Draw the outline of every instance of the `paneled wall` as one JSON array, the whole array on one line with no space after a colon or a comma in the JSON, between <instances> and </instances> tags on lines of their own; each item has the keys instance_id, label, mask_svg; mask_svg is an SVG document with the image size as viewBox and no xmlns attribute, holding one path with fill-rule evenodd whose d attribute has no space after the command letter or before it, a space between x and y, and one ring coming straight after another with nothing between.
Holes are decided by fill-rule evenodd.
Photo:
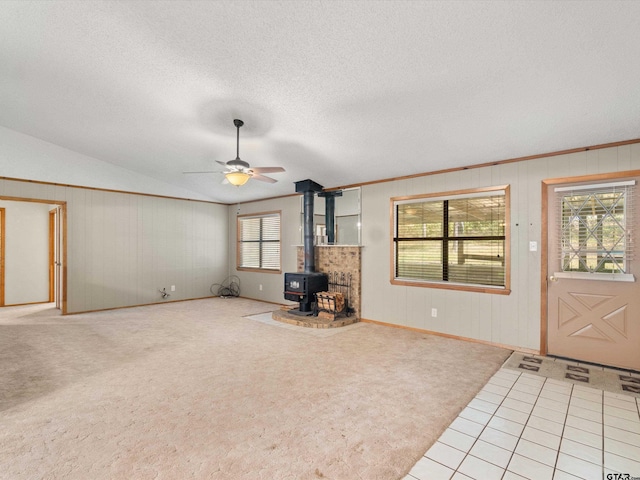
<instances>
[{"instance_id":1,"label":"paneled wall","mask_svg":"<svg viewBox=\"0 0 640 480\"><path fill-rule=\"evenodd\" d=\"M472 169L362 186L362 318L501 344L537 350L540 345L540 298L541 252L529 252L529 241L541 242L541 181L545 179L640 169L640 144L628 145ZM390 284L391 264L390 197L441 192L505 184L511 185L511 295L499 295L397 285ZM256 202L241 207L243 213L282 209L283 271L295 271L295 250L289 246L300 243L300 205L298 197ZM282 303L282 276L246 272L242 276L244 296ZM235 249L235 212L230 212L230 245ZM438 308L438 317L431 317L431 308ZM235 250L232 257L232 269L235 269Z\"/></svg>"},{"instance_id":2,"label":"paneled wall","mask_svg":"<svg viewBox=\"0 0 640 480\"><path fill-rule=\"evenodd\" d=\"M301 241L300 212L300 198L297 194L292 196L256 202L249 202L242 204L236 204L229 206L229 248L230 274L238 276L240 280L241 296L266 301L278 303L292 303L284 300L283 294L284 288L284 272L297 272L296 247ZM272 211L281 211L281 273L271 273L236 271L236 251L237 215L254 214Z\"/></svg>"},{"instance_id":3,"label":"paneled wall","mask_svg":"<svg viewBox=\"0 0 640 480\"><path fill-rule=\"evenodd\" d=\"M229 270L227 206L211 203L43 184L0 179L0 197L9 197L66 202L67 244L67 313L79 312L162 302L159 289L166 288L171 295L167 300L178 300L210 296L210 286L227 275ZM175 284L176 290L171 293L170 286Z\"/></svg>"},{"instance_id":4,"label":"paneled wall","mask_svg":"<svg viewBox=\"0 0 640 480\"><path fill-rule=\"evenodd\" d=\"M541 251L529 252L529 241L541 242L541 180L546 179L640 169L640 143L623 146L512 163L365 186L362 190L362 231L364 247L362 251L362 318L503 344L537 350L540 346L541 293L540 289ZM511 295L500 295L395 285L390 284L390 255L391 247L389 198L398 196L451 191L505 184L511 185ZM437 318L431 317L431 308L438 308Z\"/></svg>"}]
</instances>

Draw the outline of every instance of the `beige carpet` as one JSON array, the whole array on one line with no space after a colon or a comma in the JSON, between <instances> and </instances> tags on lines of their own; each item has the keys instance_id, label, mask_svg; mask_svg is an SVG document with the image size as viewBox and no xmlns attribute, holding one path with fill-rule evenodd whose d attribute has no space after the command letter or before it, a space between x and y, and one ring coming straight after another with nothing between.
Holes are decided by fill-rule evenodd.
<instances>
[{"instance_id":1,"label":"beige carpet","mask_svg":"<svg viewBox=\"0 0 640 480\"><path fill-rule=\"evenodd\" d=\"M244 317L274 309L273 305L241 299L210 299L63 317L39 306L0 308L0 478L23 479L331 479L395 479L403 477L511 353L507 350L370 324L355 324L329 336L314 335L302 327L285 328Z\"/></svg>"}]
</instances>

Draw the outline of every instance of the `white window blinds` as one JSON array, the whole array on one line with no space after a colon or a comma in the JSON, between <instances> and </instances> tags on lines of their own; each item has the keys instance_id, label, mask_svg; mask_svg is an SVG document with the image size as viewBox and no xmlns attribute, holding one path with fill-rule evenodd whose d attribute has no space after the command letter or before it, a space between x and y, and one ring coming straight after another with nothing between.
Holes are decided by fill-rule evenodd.
<instances>
[{"instance_id":1,"label":"white window blinds","mask_svg":"<svg viewBox=\"0 0 640 480\"><path fill-rule=\"evenodd\" d=\"M280 214L269 214L260 216L239 218L239 267L249 268L276 270L280 270Z\"/></svg>"}]
</instances>

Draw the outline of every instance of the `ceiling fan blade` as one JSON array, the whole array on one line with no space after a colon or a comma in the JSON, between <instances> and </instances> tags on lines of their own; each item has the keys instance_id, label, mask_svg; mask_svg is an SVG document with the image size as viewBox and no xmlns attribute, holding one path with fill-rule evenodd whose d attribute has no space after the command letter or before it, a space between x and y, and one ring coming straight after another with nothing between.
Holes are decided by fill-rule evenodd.
<instances>
[{"instance_id":1,"label":"ceiling fan blade","mask_svg":"<svg viewBox=\"0 0 640 480\"><path fill-rule=\"evenodd\" d=\"M285 169L281 167L252 167L251 170L255 173L276 173L285 172Z\"/></svg>"},{"instance_id":2,"label":"ceiling fan blade","mask_svg":"<svg viewBox=\"0 0 640 480\"><path fill-rule=\"evenodd\" d=\"M259 174L253 173L251 176L251 178L256 180L263 181L269 183L275 183L278 181L277 180L270 177L264 176Z\"/></svg>"},{"instance_id":3,"label":"ceiling fan blade","mask_svg":"<svg viewBox=\"0 0 640 480\"><path fill-rule=\"evenodd\" d=\"M217 171L184 171L181 173L186 174L196 174L213 173L221 173Z\"/></svg>"},{"instance_id":4,"label":"ceiling fan blade","mask_svg":"<svg viewBox=\"0 0 640 480\"><path fill-rule=\"evenodd\" d=\"M226 167L227 165L227 163L222 161L216 160L216 164L217 163L221 165Z\"/></svg>"}]
</instances>

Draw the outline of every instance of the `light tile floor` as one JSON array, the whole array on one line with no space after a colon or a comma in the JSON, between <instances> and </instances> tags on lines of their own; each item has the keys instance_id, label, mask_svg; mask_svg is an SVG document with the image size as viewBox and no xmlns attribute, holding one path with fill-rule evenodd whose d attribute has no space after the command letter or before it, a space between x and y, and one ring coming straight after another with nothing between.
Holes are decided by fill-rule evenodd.
<instances>
[{"instance_id":1,"label":"light tile floor","mask_svg":"<svg viewBox=\"0 0 640 480\"><path fill-rule=\"evenodd\" d=\"M623 376L640 380L639 374L538 357L547 362L559 362L565 365L545 369L557 373L530 372L513 366L523 361L512 356L458 416L436 442L415 465L404 480L579 480L598 480L640 477L640 395L622 389L610 378ZM592 380L606 377L606 381L598 382L598 388L575 378L557 375L559 369L565 370L567 364L587 368Z\"/></svg>"}]
</instances>

